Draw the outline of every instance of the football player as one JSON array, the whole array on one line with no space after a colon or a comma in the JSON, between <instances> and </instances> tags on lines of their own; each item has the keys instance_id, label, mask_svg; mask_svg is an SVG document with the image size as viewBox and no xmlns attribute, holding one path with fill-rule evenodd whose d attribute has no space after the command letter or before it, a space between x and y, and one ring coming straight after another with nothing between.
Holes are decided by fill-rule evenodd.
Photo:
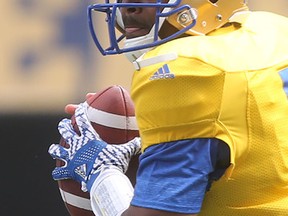
<instances>
[{"instance_id":1,"label":"football player","mask_svg":"<svg viewBox=\"0 0 288 216\"><path fill-rule=\"evenodd\" d=\"M66 161L66 166L56 168L53 172L54 179L72 178L82 183L82 188L90 192L93 210L97 216L105 215L140 216L190 216L194 215L217 216L268 216L272 215L283 216L288 213L288 98L288 19L279 15L266 12L252 12L248 10L247 2L243 0L124 0L111 3L107 0L104 4L94 4L88 7L89 24L92 36L98 48L103 55L125 53L136 69L132 80L131 95L135 105L136 116L141 139L137 138L126 144L116 147L103 142L89 123L86 114L86 104L78 105L75 113L78 126L81 130L81 136L76 135L68 120L60 121L59 132L71 146L68 151L57 145L52 145L49 152L52 156ZM136 185L134 190L124 174L132 155L138 154L141 142L141 153ZM94 18L97 13L104 14L109 33L109 43L107 47L102 46ZM67 105L67 112L73 113L77 106ZM118 37L115 28L123 34Z\"/></svg>"}]
</instances>

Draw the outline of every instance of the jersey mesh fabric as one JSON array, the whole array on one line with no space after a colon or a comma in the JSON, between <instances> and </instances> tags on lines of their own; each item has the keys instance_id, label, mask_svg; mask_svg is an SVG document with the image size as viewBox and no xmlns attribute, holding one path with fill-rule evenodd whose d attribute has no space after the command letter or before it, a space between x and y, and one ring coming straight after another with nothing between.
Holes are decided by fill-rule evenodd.
<instances>
[{"instance_id":1,"label":"jersey mesh fabric","mask_svg":"<svg viewBox=\"0 0 288 216\"><path fill-rule=\"evenodd\" d=\"M161 210L182 213L199 213L205 193L212 180L217 180L223 173L223 167L219 167L215 168L218 161L224 161L229 165L229 152L220 158L218 152L223 150L226 145L219 140L215 139L194 139L192 140L185 140L174 142L160 144L149 147L140 157L140 164L137 175L137 183L135 187L134 194L131 204L136 206Z\"/></svg>"},{"instance_id":2,"label":"jersey mesh fabric","mask_svg":"<svg viewBox=\"0 0 288 216\"><path fill-rule=\"evenodd\" d=\"M285 92L283 90L283 82L278 74L282 67L275 67L259 72L250 73L248 76L250 83L250 90L248 96L250 105L248 111L248 121L251 126L249 132L249 151L245 158L240 163L236 165L230 180L226 182L222 180L214 184L207 196L204 202L203 210L200 215L243 215L248 216L257 215L286 216L288 212L287 206L288 200L288 171L287 167L288 163L287 126L288 116L287 118L288 103ZM214 206L212 214L210 210L210 205ZM226 208L221 208L224 204ZM262 86L265 82L265 87Z\"/></svg>"}]
</instances>

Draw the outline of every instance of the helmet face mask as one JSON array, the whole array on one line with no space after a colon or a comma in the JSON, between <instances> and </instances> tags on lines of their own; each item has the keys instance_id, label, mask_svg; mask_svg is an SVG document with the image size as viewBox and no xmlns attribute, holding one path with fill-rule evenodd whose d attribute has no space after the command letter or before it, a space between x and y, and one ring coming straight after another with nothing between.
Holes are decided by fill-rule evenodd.
<instances>
[{"instance_id":1,"label":"helmet face mask","mask_svg":"<svg viewBox=\"0 0 288 216\"><path fill-rule=\"evenodd\" d=\"M190 25L175 34L163 39L159 39L158 33L165 19L173 14L179 11L184 9L188 10L191 8L187 5L184 5L176 10L170 10L180 4L181 0L177 0L172 3L164 3L158 0L154 3L116 3L96 4L88 6L88 16L89 28L93 39L96 45L100 52L104 55L108 55L124 53L133 51L138 50L148 49L155 46L162 44L184 33L194 25L195 25L196 21L195 19ZM127 39L125 37L124 23L123 22L120 11L124 8L132 8L130 7L147 8L155 8L155 17L154 24L150 30L148 34L135 38ZM95 18L97 12L104 13L104 18L109 36L109 40L108 45L106 42L106 46L103 46L103 42L100 42L101 38L99 35L99 33L103 32L104 25L100 26L100 20L97 18ZM135 42L139 40L136 46L131 47L129 44L133 43L134 46ZM115 32L117 28L120 32Z\"/></svg>"},{"instance_id":2,"label":"helmet face mask","mask_svg":"<svg viewBox=\"0 0 288 216\"><path fill-rule=\"evenodd\" d=\"M124 53L129 53L133 55L132 60L137 58L151 48L167 42L184 34L193 35L204 35L220 27L229 22L232 17L239 12L248 11L245 0L214 0L215 4L208 0L172 0L165 2L158 0L146 3L141 0L133 3L126 3L118 2L110 3L109 0L105 0L106 2L102 4L93 4L88 7L88 19L90 32L95 43L100 52L104 55L108 55ZM130 38L125 36L125 19L122 19L121 11L133 9L145 10L152 9L154 14L148 15L152 26L149 32L144 33L134 38ZM161 38L159 35L163 22L167 22L178 31L166 34L166 36ZM110 39L107 40L107 34L102 36L103 31L105 27ZM102 18L98 18L100 13ZM105 22L106 26L102 26Z\"/></svg>"}]
</instances>

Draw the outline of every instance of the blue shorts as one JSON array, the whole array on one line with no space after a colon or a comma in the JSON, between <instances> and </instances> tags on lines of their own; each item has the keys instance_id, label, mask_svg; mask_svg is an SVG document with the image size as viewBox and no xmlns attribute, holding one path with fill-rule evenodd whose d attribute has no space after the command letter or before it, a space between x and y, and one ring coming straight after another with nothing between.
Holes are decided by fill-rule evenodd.
<instances>
[{"instance_id":1,"label":"blue shorts","mask_svg":"<svg viewBox=\"0 0 288 216\"><path fill-rule=\"evenodd\" d=\"M131 205L146 208L156 209L166 211L190 214L195 214L200 212L203 200L206 192L210 186L211 181L216 180L221 177L225 170L229 165L229 149L227 145L221 141L216 139L191 139L154 145L146 149L144 153L140 157L140 163L137 175L137 180ZM226 167L217 167L219 161ZM219 154L221 157L219 160ZM220 148L225 148L224 150Z\"/></svg>"}]
</instances>

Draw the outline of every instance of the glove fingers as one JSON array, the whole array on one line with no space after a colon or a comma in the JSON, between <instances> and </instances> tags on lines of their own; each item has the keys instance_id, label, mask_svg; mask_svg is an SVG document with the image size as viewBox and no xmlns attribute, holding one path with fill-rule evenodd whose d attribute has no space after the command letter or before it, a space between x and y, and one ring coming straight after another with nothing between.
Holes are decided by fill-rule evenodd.
<instances>
[{"instance_id":1,"label":"glove fingers","mask_svg":"<svg viewBox=\"0 0 288 216\"><path fill-rule=\"evenodd\" d=\"M127 148L132 150L131 151L132 155L135 155L141 153L141 139L138 137L135 138L127 143L122 145L129 147Z\"/></svg>"},{"instance_id":2,"label":"glove fingers","mask_svg":"<svg viewBox=\"0 0 288 216\"><path fill-rule=\"evenodd\" d=\"M71 144L71 138L74 136L78 136L78 135L74 130L70 119L64 119L60 121L58 125L58 130L60 134L68 144Z\"/></svg>"},{"instance_id":3,"label":"glove fingers","mask_svg":"<svg viewBox=\"0 0 288 216\"><path fill-rule=\"evenodd\" d=\"M95 139L100 140L101 140L97 132L95 131L88 118L87 113L88 104L86 103L82 103L81 105L80 103L75 111L75 119L80 132L82 137L85 137L91 140Z\"/></svg>"},{"instance_id":4,"label":"glove fingers","mask_svg":"<svg viewBox=\"0 0 288 216\"><path fill-rule=\"evenodd\" d=\"M60 167L56 167L52 172L52 176L54 180L60 180L67 179L71 179L71 174L67 168Z\"/></svg>"},{"instance_id":5,"label":"glove fingers","mask_svg":"<svg viewBox=\"0 0 288 216\"><path fill-rule=\"evenodd\" d=\"M69 159L69 154L67 149L57 144L53 144L49 147L48 152L52 157L52 158L57 159L59 159L65 162L66 163Z\"/></svg>"}]
</instances>

